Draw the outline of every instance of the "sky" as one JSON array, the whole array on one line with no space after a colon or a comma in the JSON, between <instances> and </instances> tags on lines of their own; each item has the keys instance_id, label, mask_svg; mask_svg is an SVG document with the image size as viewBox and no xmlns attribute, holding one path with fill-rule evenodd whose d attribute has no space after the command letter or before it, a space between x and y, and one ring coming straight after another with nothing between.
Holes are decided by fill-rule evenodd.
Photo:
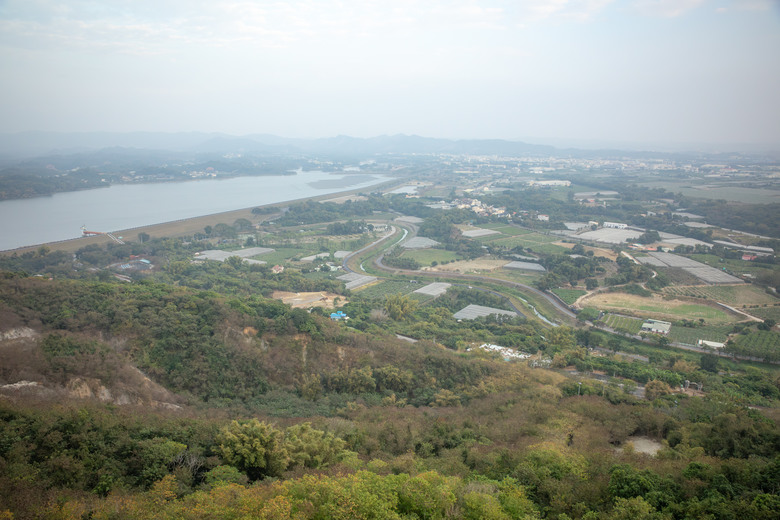
<instances>
[{"instance_id":1,"label":"sky","mask_svg":"<svg viewBox=\"0 0 780 520\"><path fill-rule=\"evenodd\" d=\"M0 132L45 131L81 132L102 131L221 132L236 135L263 133L302 138L407 134L456 139L521 139L532 142L633 143L664 146L739 145L780 149L780 0L288 0L284 1L196 0L0 0Z\"/></svg>"}]
</instances>

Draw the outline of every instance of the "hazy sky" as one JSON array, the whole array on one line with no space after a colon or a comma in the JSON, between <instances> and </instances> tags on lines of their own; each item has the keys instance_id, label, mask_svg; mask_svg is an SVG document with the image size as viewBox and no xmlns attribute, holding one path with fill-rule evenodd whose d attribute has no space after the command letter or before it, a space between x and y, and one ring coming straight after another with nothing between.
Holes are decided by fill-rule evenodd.
<instances>
[{"instance_id":1,"label":"hazy sky","mask_svg":"<svg viewBox=\"0 0 780 520\"><path fill-rule=\"evenodd\" d=\"M780 147L780 2L773 0L514 0L503 1L431 0L286 1L112 0L96 1L0 0L0 133L33 130L78 131L215 131L233 134L268 133L291 137L324 137L344 134L361 137L401 133L454 138L565 138L662 143L760 143Z\"/></svg>"}]
</instances>

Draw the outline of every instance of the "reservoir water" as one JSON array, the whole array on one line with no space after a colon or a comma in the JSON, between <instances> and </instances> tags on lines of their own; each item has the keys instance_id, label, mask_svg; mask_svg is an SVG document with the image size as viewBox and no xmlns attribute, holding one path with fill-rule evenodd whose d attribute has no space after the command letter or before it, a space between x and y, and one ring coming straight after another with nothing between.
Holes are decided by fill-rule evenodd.
<instances>
[{"instance_id":1,"label":"reservoir water","mask_svg":"<svg viewBox=\"0 0 780 520\"><path fill-rule=\"evenodd\" d=\"M345 174L316 171L298 172L293 175L242 177L221 180L215 179L170 183L116 185L105 188L55 194L50 196L27 199L0 201L0 250L5 250L80 237L82 225L92 231L110 232L256 206L368 187L387 181L389 178L377 175L356 173Z\"/></svg>"}]
</instances>

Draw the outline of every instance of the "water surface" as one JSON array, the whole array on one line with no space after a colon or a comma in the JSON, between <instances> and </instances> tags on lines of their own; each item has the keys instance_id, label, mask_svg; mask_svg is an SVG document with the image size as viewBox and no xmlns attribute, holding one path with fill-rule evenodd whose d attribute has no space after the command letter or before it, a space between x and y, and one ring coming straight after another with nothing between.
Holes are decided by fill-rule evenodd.
<instances>
[{"instance_id":1,"label":"water surface","mask_svg":"<svg viewBox=\"0 0 780 520\"><path fill-rule=\"evenodd\" d=\"M215 179L168 183L117 185L104 188L63 193L29 199L0 201L0 250L4 250L81 237L81 225L92 231L110 232L290 200L324 195L340 191L364 188L389 180L383 176L364 174L334 174L318 171L298 172L293 175L242 177L221 180Z\"/></svg>"}]
</instances>

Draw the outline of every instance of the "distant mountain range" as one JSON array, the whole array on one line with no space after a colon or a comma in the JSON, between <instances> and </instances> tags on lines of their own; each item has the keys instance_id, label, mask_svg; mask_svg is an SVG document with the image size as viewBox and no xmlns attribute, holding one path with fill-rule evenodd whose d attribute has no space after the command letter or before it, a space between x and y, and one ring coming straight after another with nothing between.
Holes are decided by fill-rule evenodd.
<instances>
[{"instance_id":1,"label":"distant mountain range","mask_svg":"<svg viewBox=\"0 0 780 520\"><path fill-rule=\"evenodd\" d=\"M0 135L0 156L7 162L26 158L53 155L67 155L118 147L151 151L160 150L184 153L270 155L312 155L342 158L366 157L379 154L463 154L480 155L595 158L631 158L662 157L681 159L701 157L700 153L671 153L606 149L596 150L554 147L500 139L478 140L454 140L405 135L382 136L367 138L343 136L315 139L286 138L265 134L234 136L228 134L195 132L179 133L138 132L126 133L97 132L87 133L25 132ZM744 158L744 154L705 154L709 157Z\"/></svg>"}]
</instances>

